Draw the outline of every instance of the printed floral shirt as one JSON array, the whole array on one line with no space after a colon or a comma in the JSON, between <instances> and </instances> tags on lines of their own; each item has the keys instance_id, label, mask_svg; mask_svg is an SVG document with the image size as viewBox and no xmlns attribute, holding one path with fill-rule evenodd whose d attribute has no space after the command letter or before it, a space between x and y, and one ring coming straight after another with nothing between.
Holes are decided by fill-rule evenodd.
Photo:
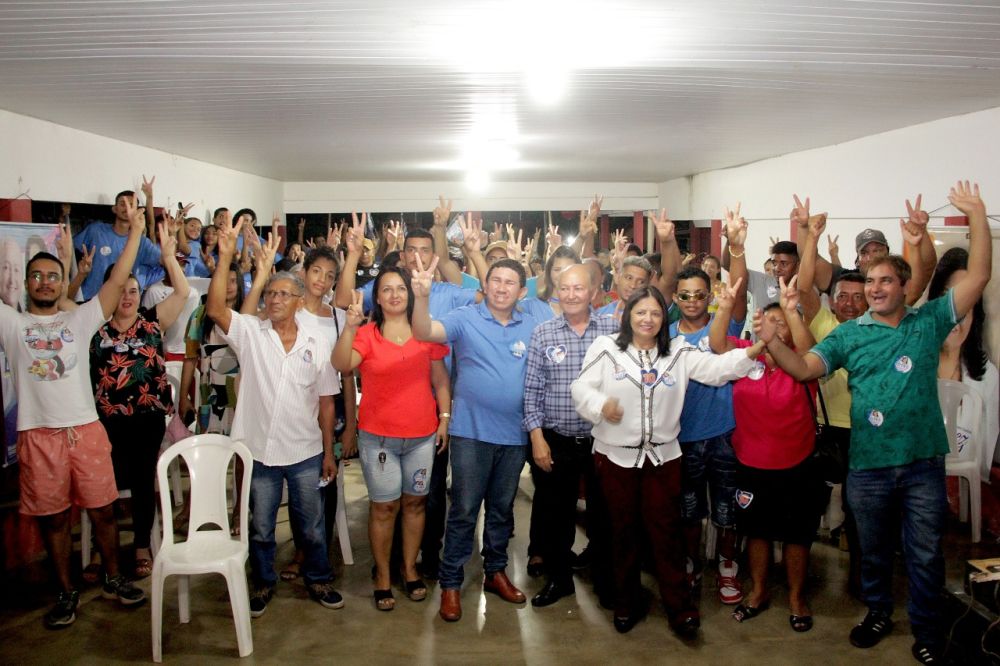
<instances>
[{"instance_id":1,"label":"printed floral shirt","mask_svg":"<svg viewBox=\"0 0 1000 666\"><path fill-rule=\"evenodd\" d=\"M160 412L165 414L172 411L172 396L165 369L162 345L162 334L155 309L140 308L136 321L125 332L113 328L111 321L106 322L92 338L90 347L91 377L98 413L103 418L118 416L131 416L137 413Z\"/></svg>"}]
</instances>

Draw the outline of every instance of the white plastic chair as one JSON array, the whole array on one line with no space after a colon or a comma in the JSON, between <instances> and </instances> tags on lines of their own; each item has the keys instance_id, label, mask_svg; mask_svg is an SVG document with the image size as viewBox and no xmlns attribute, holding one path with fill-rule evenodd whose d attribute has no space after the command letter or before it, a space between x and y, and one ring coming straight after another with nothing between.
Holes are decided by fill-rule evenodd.
<instances>
[{"instance_id":1,"label":"white plastic chair","mask_svg":"<svg viewBox=\"0 0 1000 666\"><path fill-rule=\"evenodd\" d=\"M350 542L349 531L346 513L346 504L344 488L344 463L342 459L338 466L338 471L336 482L338 498L337 509L335 519L335 524L343 558L345 565L353 565L354 561Z\"/></svg>"},{"instance_id":2,"label":"white plastic chair","mask_svg":"<svg viewBox=\"0 0 1000 666\"><path fill-rule=\"evenodd\" d=\"M180 392L181 374L183 362L169 361L165 365L165 373L171 387L172 397L175 407L179 404ZM173 466L170 472L171 491L174 496L174 505L180 507L183 503L183 497L180 464L178 460ZM169 446L169 441L165 436L163 444ZM168 424L173 415L167 417ZM164 450L161 445L161 455Z\"/></svg>"},{"instance_id":3,"label":"white plastic chair","mask_svg":"<svg viewBox=\"0 0 1000 666\"><path fill-rule=\"evenodd\" d=\"M981 397L967 385L956 381L945 379L938 379L938 389L939 399L949 445L949 453L946 457L946 475L959 477L960 520L967 520L971 511L972 543L978 543L981 539L981 498L980 451L983 445L984 434L981 427L983 416L983 405ZM975 424L971 436L960 448L957 440L960 409L973 411L968 421Z\"/></svg>"},{"instance_id":4,"label":"white plastic chair","mask_svg":"<svg viewBox=\"0 0 1000 666\"><path fill-rule=\"evenodd\" d=\"M253 462L251 454L243 444L223 435L206 434L194 436L172 445L160 458L156 467L161 488L167 487L168 466L176 457L183 457L189 471L190 487L190 516L187 540L181 543L175 542L172 520L164 522L163 541L152 573L152 639L153 661L162 661L162 612L164 581L167 576L178 575L179 614L181 624L190 622L189 575L205 573L220 573L226 578L237 636L239 655L244 658L253 652L245 563L248 557L248 529L242 529L238 538L230 536L229 512L227 502L227 477L229 465L234 456L239 456L248 474L241 490L240 525L247 526L250 484L249 475ZM167 493L160 493L163 511L170 512L170 499ZM215 524L222 529L198 531L201 526Z\"/></svg>"}]
</instances>

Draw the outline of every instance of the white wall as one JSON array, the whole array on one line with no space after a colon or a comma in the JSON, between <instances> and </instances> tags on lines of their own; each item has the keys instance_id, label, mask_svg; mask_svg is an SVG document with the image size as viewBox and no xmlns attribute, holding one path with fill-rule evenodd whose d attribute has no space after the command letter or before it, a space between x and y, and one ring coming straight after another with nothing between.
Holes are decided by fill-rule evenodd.
<instances>
[{"instance_id":1,"label":"white wall","mask_svg":"<svg viewBox=\"0 0 1000 666\"><path fill-rule=\"evenodd\" d=\"M596 193L604 196L603 209L608 212L655 209L658 201L659 187L654 183L524 183L494 182L482 193L470 192L464 182L285 182L285 212L295 214L358 211L389 212L431 211L437 203L439 194L454 200L453 210L503 211L576 210L586 208Z\"/></svg>"},{"instance_id":2,"label":"white wall","mask_svg":"<svg viewBox=\"0 0 1000 666\"><path fill-rule=\"evenodd\" d=\"M659 185L660 202L675 219L721 219L723 207L741 201L743 214L751 224L747 255L752 268L764 263L769 235L786 238L793 193L811 196L813 212L829 212L828 232L840 235L841 258L846 265L854 262L853 237L867 226L884 230L894 252L902 246L897 220L905 213L904 200L923 192L924 210L944 209L936 215L956 214L947 201L948 188L960 177L978 181L989 212L1000 213L1000 170L996 167L1000 149L1000 107L989 110L930 122L823 148L794 153L738 167L702 173L689 178L669 181ZM825 255L826 242L819 245Z\"/></svg>"},{"instance_id":3,"label":"white wall","mask_svg":"<svg viewBox=\"0 0 1000 666\"><path fill-rule=\"evenodd\" d=\"M156 205L195 201L196 206L192 213L208 220L214 208L224 206L234 211L242 207L254 208L262 222L267 224L273 212L281 210L283 193L281 182L93 134L44 121L0 110L0 189L0 197L11 198L27 190L31 199L42 200L113 204L112 197L121 190L132 189L138 191L143 174L156 177L154 195Z\"/></svg>"}]
</instances>

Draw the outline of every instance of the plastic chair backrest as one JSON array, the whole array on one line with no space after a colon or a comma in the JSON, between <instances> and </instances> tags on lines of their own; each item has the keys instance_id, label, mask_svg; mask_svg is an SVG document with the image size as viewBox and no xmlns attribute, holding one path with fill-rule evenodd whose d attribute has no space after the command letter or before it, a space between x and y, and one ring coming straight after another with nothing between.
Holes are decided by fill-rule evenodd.
<instances>
[{"instance_id":1,"label":"plastic chair backrest","mask_svg":"<svg viewBox=\"0 0 1000 666\"><path fill-rule=\"evenodd\" d=\"M175 407L178 403L180 394L180 379L172 374L165 373L171 388L171 394Z\"/></svg>"},{"instance_id":2,"label":"plastic chair backrest","mask_svg":"<svg viewBox=\"0 0 1000 666\"><path fill-rule=\"evenodd\" d=\"M185 461L189 474L190 484L188 541L197 539L200 527L210 524L219 525L228 536L231 527L227 502L227 475L230 462L236 455L242 460L245 472L244 482L240 491L241 497L240 534L240 541L246 545L248 541L247 523L249 500L249 479L253 464L252 455L242 442L234 441L227 436L216 434L204 434L190 437L174 444L162 453L157 464L157 473L161 489L170 489L167 479L168 468L173 459L179 456ZM164 545L173 545L174 537L172 520L164 519ZM172 516L169 492L161 492L162 516Z\"/></svg>"},{"instance_id":3,"label":"plastic chair backrest","mask_svg":"<svg viewBox=\"0 0 1000 666\"><path fill-rule=\"evenodd\" d=\"M945 379L938 379L938 395L949 445L949 455L954 460L960 460L979 461L980 442L983 436L981 425L983 410L982 400L978 394L967 385L961 382ZM960 449L957 439L958 433L959 411L964 402L964 410L972 410L972 418L967 420L974 424L970 439Z\"/></svg>"}]
</instances>

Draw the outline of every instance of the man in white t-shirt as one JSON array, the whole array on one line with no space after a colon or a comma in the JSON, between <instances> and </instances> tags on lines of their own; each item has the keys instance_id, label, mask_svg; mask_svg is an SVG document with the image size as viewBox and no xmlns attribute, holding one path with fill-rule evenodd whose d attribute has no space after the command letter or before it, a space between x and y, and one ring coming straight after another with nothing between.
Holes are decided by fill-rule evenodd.
<instances>
[{"instance_id":1,"label":"man in white t-shirt","mask_svg":"<svg viewBox=\"0 0 1000 666\"><path fill-rule=\"evenodd\" d=\"M117 527L112 506L118 496L107 435L97 416L90 378L88 346L93 335L114 311L137 254L145 227L143 212L128 200L129 237L110 275L95 297L78 308L63 298L66 274L61 260L46 252L37 253L26 266L27 312L19 313L5 304L0 304L0 344L9 361L18 399L17 450L20 467L20 512L37 517L60 587L58 602L43 618L47 628L60 628L73 624L79 597L70 580L71 533L70 510L73 503L89 512L105 571L102 595L130 606L145 601L145 594L127 581L119 571L117 556ZM67 232L63 230L64 251L71 256Z\"/></svg>"}]
</instances>

